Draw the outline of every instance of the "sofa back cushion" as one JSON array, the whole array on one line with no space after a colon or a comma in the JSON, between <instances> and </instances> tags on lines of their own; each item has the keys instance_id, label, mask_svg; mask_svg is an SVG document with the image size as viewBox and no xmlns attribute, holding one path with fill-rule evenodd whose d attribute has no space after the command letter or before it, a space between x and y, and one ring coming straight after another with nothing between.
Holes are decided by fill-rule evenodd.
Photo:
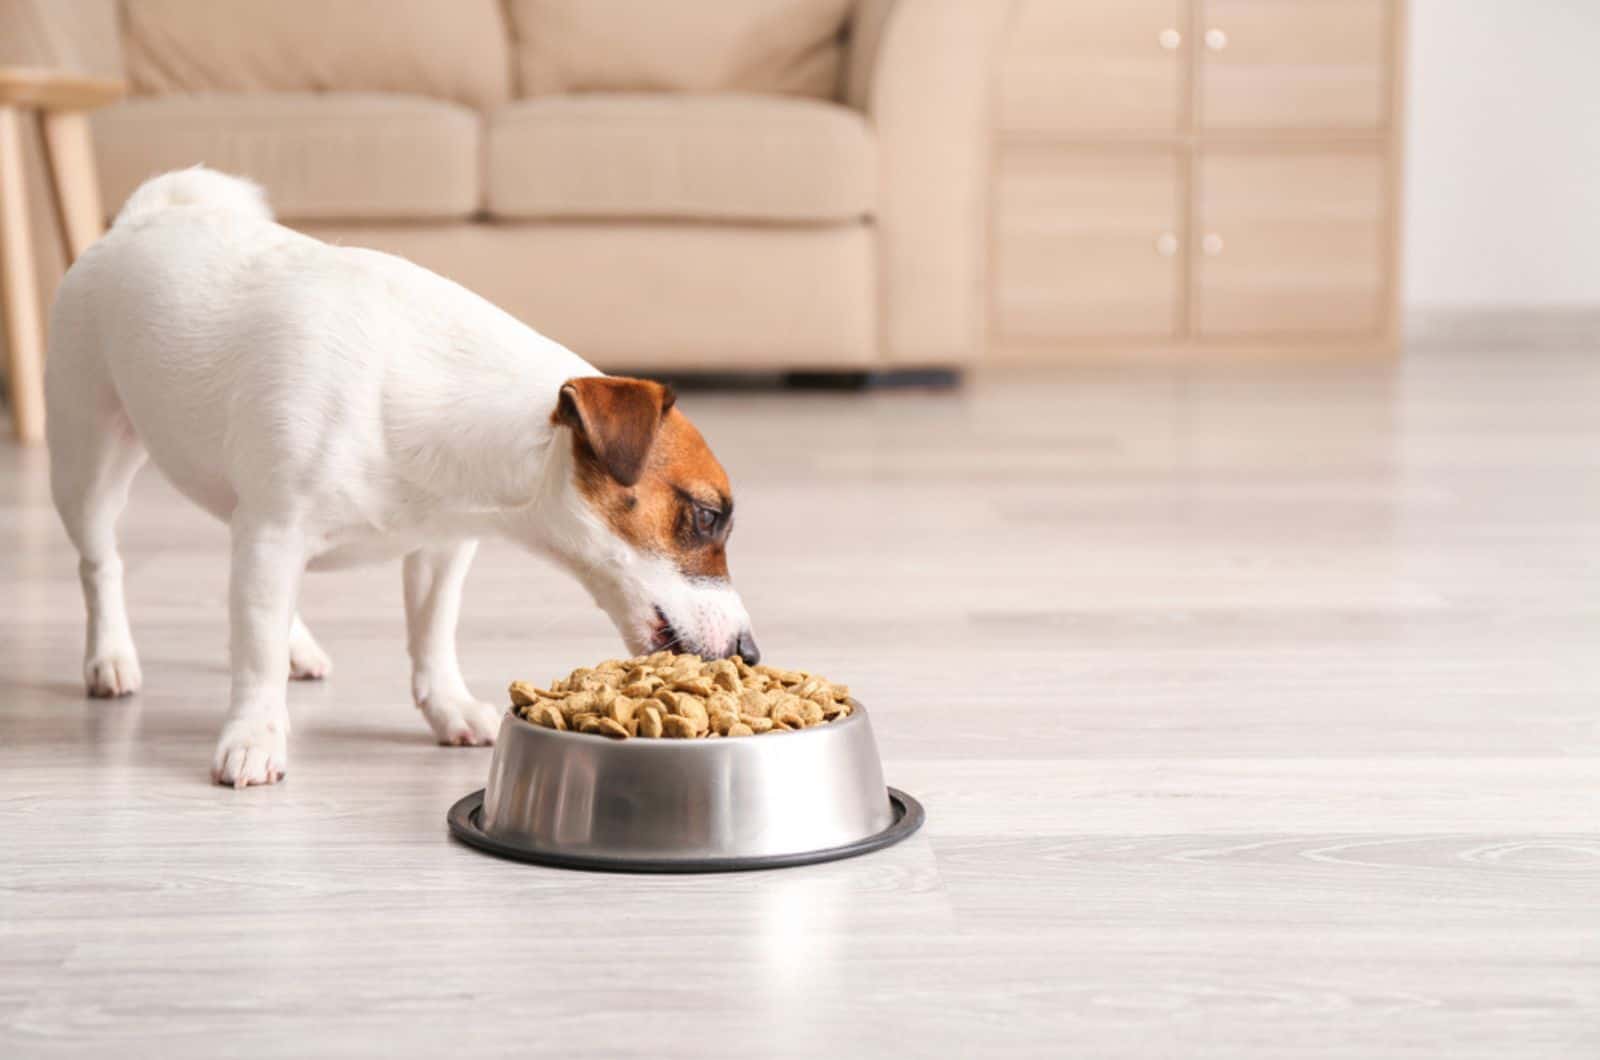
<instances>
[{"instance_id":1,"label":"sofa back cushion","mask_svg":"<svg viewBox=\"0 0 1600 1060\"><path fill-rule=\"evenodd\" d=\"M575 92L730 91L800 95L831 99L840 97L844 31L854 0L508 0L520 96Z\"/></svg>"},{"instance_id":2,"label":"sofa back cushion","mask_svg":"<svg viewBox=\"0 0 1600 1060\"><path fill-rule=\"evenodd\" d=\"M123 0L124 50L129 81L136 95L209 92L358 91L425 95L487 109L508 100L510 93L510 53L500 0L269 0Z\"/></svg>"}]
</instances>

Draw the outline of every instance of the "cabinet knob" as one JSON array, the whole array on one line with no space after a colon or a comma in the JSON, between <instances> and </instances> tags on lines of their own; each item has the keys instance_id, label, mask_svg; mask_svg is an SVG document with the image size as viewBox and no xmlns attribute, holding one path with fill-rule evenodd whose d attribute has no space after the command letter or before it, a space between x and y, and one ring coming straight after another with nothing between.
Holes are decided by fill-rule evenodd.
<instances>
[{"instance_id":1,"label":"cabinet knob","mask_svg":"<svg viewBox=\"0 0 1600 1060\"><path fill-rule=\"evenodd\" d=\"M1204 35L1205 45L1212 51L1222 51L1228 46L1228 34L1220 28L1209 28Z\"/></svg>"},{"instance_id":2,"label":"cabinet knob","mask_svg":"<svg viewBox=\"0 0 1600 1060\"><path fill-rule=\"evenodd\" d=\"M1182 35L1176 28L1166 28L1159 33L1158 40L1161 47L1166 50L1172 51L1178 49L1182 43Z\"/></svg>"},{"instance_id":3,"label":"cabinet knob","mask_svg":"<svg viewBox=\"0 0 1600 1060\"><path fill-rule=\"evenodd\" d=\"M1178 237L1173 232L1162 232L1155 241L1155 248L1158 254L1164 257L1171 257L1175 255L1179 247Z\"/></svg>"},{"instance_id":4,"label":"cabinet knob","mask_svg":"<svg viewBox=\"0 0 1600 1060\"><path fill-rule=\"evenodd\" d=\"M1207 233L1202 240L1202 251L1208 256L1217 256L1223 252L1225 245L1223 238L1219 235L1214 233Z\"/></svg>"}]
</instances>

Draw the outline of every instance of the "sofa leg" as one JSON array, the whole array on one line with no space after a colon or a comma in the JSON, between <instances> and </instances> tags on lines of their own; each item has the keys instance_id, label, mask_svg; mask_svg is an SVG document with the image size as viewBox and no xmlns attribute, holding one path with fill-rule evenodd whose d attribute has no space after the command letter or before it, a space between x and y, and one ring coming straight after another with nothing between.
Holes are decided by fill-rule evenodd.
<instances>
[{"instance_id":1,"label":"sofa leg","mask_svg":"<svg viewBox=\"0 0 1600 1060\"><path fill-rule=\"evenodd\" d=\"M784 386L789 389L857 391L866 389L869 383L871 373L863 371L790 371L783 374L782 381Z\"/></svg>"},{"instance_id":2,"label":"sofa leg","mask_svg":"<svg viewBox=\"0 0 1600 1060\"><path fill-rule=\"evenodd\" d=\"M883 390L916 388L948 389L958 386L962 378L959 369L895 369L876 371L808 371L788 372L783 375L784 386L793 389L847 391Z\"/></svg>"}]
</instances>

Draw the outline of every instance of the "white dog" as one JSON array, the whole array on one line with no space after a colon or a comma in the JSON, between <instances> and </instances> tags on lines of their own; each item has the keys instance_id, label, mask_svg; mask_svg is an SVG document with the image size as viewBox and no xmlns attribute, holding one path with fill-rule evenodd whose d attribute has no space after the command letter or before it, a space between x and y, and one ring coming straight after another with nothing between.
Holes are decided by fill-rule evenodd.
<instances>
[{"instance_id":1,"label":"white dog","mask_svg":"<svg viewBox=\"0 0 1600 1060\"><path fill-rule=\"evenodd\" d=\"M394 256L325 244L275 224L257 186L197 167L156 177L135 190L108 233L68 271L53 307L46 380L53 499L78 552L88 615L85 678L90 696L128 695L140 687L141 675L126 615L115 523L147 452L180 492L231 527L231 697L211 771L218 782L238 786L275 782L286 770L286 679L321 677L330 664L294 608L301 572L402 557L413 697L442 744L492 743L503 711L471 696L459 671L454 643L462 583L480 535L498 531L562 565L584 584L635 654L674 646L710 657L758 657L743 604L729 583L724 549L733 514L727 477L666 386L602 375L581 359L460 286Z\"/></svg>"}]
</instances>

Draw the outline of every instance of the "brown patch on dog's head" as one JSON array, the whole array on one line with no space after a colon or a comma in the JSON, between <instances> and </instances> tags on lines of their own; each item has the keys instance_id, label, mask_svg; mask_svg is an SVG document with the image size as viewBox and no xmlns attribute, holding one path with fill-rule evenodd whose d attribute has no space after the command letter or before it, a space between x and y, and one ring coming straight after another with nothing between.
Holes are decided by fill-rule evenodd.
<instances>
[{"instance_id":1,"label":"brown patch on dog's head","mask_svg":"<svg viewBox=\"0 0 1600 1060\"><path fill-rule=\"evenodd\" d=\"M654 381L614 377L579 377L564 383L552 421L573 429L577 486L588 503L618 536L640 550L672 558L684 575L727 580L726 543L732 525L733 503L727 475L696 428L676 407L672 389Z\"/></svg>"}]
</instances>

